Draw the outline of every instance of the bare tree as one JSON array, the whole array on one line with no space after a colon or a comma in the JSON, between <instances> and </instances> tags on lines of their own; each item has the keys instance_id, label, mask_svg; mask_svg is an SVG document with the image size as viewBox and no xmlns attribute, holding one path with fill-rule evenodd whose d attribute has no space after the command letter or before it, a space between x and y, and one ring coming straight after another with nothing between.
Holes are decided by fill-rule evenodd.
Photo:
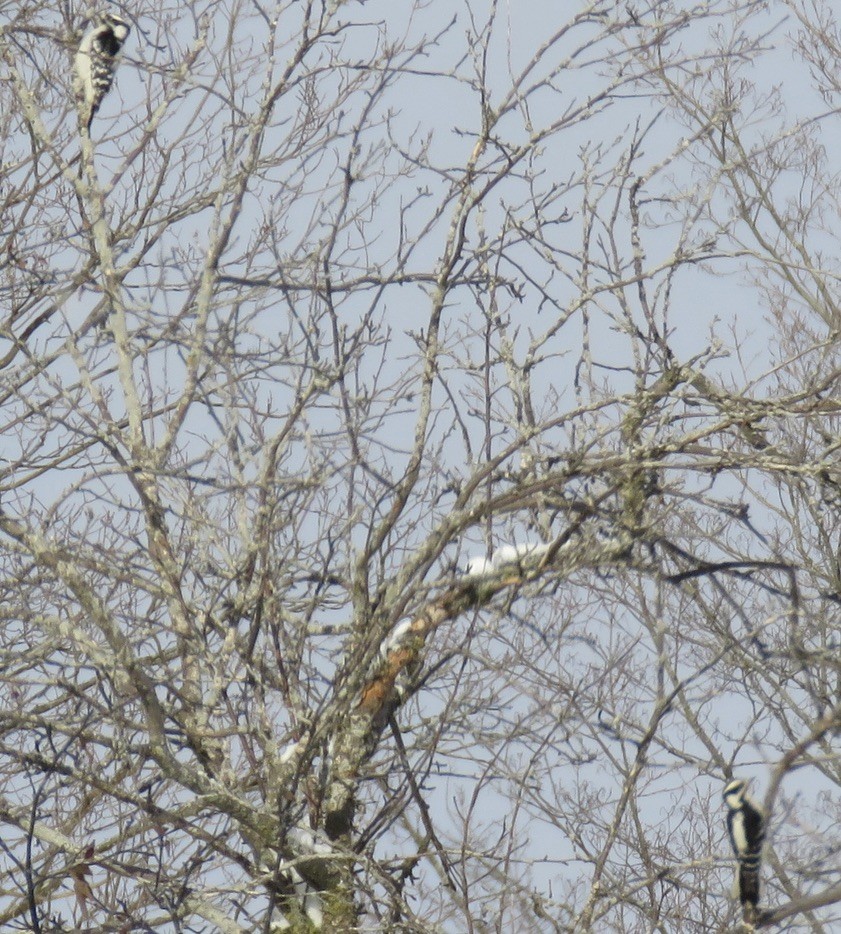
<instances>
[{"instance_id":1,"label":"bare tree","mask_svg":"<svg viewBox=\"0 0 841 934\"><path fill-rule=\"evenodd\" d=\"M839 563L841 515L837 148L841 34L830 0L588 0L567 4L311 2L148 3L118 11L132 26L115 84L86 132L69 67L91 8L3 3L0 159L2 675L0 926L7 931L375 931L404 932L832 930L841 917ZM744 917L728 893L733 868L720 792L732 776L756 779L768 824L759 914Z\"/></svg>"}]
</instances>

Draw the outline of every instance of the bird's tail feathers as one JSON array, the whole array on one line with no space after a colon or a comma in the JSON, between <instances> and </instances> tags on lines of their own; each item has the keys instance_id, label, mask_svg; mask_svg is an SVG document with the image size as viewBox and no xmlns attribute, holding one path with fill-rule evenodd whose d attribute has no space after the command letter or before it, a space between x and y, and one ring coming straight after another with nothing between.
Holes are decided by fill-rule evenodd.
<instances>
[{"instance_id":1,"label":"bird's tail feathers","mask_svg":"<svg viewBox=\"0 0 841 934\"><path fill-rule=\"evenodd\" d=\"M760 861L759 856L747 857L740 861L737 877L739 899L743 905L748 904L755 906L759 903L759 877Z\"/></svg>"}]
</instances>

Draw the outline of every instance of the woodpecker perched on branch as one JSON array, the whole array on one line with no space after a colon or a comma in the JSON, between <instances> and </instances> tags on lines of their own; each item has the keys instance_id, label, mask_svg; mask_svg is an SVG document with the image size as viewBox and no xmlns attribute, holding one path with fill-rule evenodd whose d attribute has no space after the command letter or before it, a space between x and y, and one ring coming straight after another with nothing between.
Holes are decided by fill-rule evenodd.
<instances>
[{"instance_id":1,"label":"woodpecker perched on branch","mask_svg":"<svg viewBox=\"0 0 841 934\"><path fill-rule=\"evenodd\" d=\"M727 827L731 845L738 861L738 868L735 889L746 915L755 917L759 898L759 883L761 855L765 834L765 817L760 807L746 795L747 783L739 779L729 782L723 792L723 799L728 809L727 818Z\"/></svg>"},{"instance_id":2,"label":"woodpecker perched on branch","mask_svg":"<svg viewBox=\"0 0 841 934\"><path fill-rule=\"evenodd\" d=\"M76 91L80 101L82 123L90 130L91 123L105 95L111 87L118 62L118 57L130 30L129 25L116 14L107 12L96 15L81 41L75 56L74 65Z\"/></svg>"}]
</instances>

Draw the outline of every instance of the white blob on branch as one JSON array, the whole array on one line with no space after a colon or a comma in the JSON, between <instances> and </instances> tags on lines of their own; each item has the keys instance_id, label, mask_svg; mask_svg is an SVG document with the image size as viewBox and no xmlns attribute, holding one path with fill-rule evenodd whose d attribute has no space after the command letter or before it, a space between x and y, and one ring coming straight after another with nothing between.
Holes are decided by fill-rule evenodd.
<instances>
[{"instance_id":1,"label":"white blob on branch","mask_svg":"<svg viewBox=\"0 0 841 934\"><path fill-rule=\"evenodd\" d=\"M470 578L480 578L492 576L500 572L504 568L533 561L546 553L550 546L546 544L530 542L532 543L517 543L500 546L489 558L482 556L471 556L466 563L464 576Z\"/></svg>"}]
</instances>

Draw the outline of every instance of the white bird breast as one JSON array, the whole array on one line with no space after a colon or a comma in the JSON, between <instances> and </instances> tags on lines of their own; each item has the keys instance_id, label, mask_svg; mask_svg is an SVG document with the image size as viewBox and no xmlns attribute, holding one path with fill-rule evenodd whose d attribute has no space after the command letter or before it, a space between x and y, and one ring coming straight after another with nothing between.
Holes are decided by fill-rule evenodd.
<instances>
[{"instance_id":1,"label":"white bird breast","mask_svg":"<svg viewBox=\"0 0 841 934\"><path fill-rule=\"evenodd\" d=\"M86 48L84 44L79 48L74 61L78 89L80 93L86 100L89 104L92 97L93 88L91 76L91 66L90 45L89 42Z\"/></svg>"},{"instance_id":2,"label":"white bird breast","mask_svg":"<svg viewBox=\"0 0 841 934\"><path fill-rule=\"evenodd\" d=\"M737 854L747 854L749 846L745 830L745 822L743 813L741 811L734 813L731 828L732 842Z\"/></svg>"},{"instance_id":3,"label":"white bird breast","mask_svg":"<svg viewBox=\"0 0 841 934\"><path fill-rule=\"evenodd\" d=\"M471 556L467 562L465 572L466 577L479 577L491 575L509 565L518 564L527 559L535 559L548 552L549 546L541 543L518 543L520 544L503 545L494 552L490 559L483 556Z\"/></svg>"},{"instance_id":4,"label":"white bird breast","mask_svg":"<svg viewBox=\"0 0 841 934\"><path fill-rule=\"evenodd\" d=\"M493 573L494 567L492 561L482 556L471 556L466 563L465 575L468 577L479 577Z\"/></svg>"},{"instance_id":5,"label":"white bird breast","mask_svg":"<svg viewBox=\"0 0 841 934\"><path fill-rule=\"evenodd\" d=\"M518 543L520 544L506 545L501 547L493 554L493 561L496 566L501 566L508 564L517 563L523 559L537 557L544 553L548 550L548 546L537 543Z\"/></svg>"}]
</instances>

